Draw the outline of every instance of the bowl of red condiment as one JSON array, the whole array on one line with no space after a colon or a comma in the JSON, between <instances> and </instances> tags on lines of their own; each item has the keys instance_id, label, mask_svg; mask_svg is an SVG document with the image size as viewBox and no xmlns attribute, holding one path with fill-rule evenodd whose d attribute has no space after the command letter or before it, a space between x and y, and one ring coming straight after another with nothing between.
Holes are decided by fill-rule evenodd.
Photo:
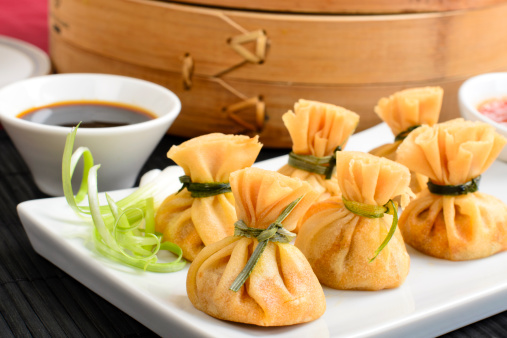
<instances>
[{"instance_id":1,"label":"bowl of red condiment","mask_svg":"<svg viewBox=\"0 0 507 338\"><path fill-rule=\"evenodd\" d=\"M469 78L461 86L458 93L458 99L461 116L468 120L485 122L495 127L496 131L507 138L507 72L499 72L497 73L488 73ZM505 147L497 158L507 163L507 147Z\"/></svg>"}]
</instances>

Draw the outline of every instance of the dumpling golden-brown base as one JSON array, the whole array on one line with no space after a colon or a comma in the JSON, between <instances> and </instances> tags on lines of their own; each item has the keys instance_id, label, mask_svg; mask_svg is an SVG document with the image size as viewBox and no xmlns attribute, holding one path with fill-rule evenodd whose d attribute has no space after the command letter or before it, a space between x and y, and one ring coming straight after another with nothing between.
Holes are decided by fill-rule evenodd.
<instances>
[{"instance_id":1,"label":"dumpling golden-brown base","mask_svg":"<svg viewBox=\"0 0 507 338\"><path fill-rule=\"evenodd\" d=\"M295 244L303 253L308 260L319 280L322 284L335 289L370 290L377 290L399 287L405 280L409 272L410 260L401 233L397 229L391 240L373 262L369 262L384 239L391 224L392 217L387 215L382 218L367 218L356 215L346 210L340 198L332 198L326 201L314 204L304 217L300 231Z\"/></svg>"},{"instance_id":2,"label":"dumpling golden-brown base","mask_svg":"<svg viewBox=\"0 0 507 338\"><path fill-rule=\"evenodd\" d=\"M406 208L400 218L399 226L403 235L405 242L419 251L431 256L455 261L470 260L486 257L507 249L507 207L503 202L492 196L478 192L457 197L433 195L426 189L413 201Z\"/></svg>"},{"instance_id":3,"label":"dumpling golden-brown base","mask_svg":"<svg viewBox=\"0 0 507 338\"><path fill-rule=\"evenodd\" d=\"M250 276L238 292L231 291L229 288L246 263L258 242L254 239L243 237L235 237L231 236L204 248L191 265L187 277L187 291L189 299L196 308L216 318L231 321L264 326L277 326L290 325L312 321L320 317L325 311L325 297L321 286L303 254L294 245L269 242Z\"/></svg>"}]
</instances>

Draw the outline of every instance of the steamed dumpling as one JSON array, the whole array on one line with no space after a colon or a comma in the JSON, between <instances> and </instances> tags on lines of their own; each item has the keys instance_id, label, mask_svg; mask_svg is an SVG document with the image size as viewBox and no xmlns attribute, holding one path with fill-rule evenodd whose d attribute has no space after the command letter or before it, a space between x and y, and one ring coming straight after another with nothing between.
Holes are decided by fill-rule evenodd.
<instances>
[{"instance_id":1,"label":"steamed dumpling","mask_svg":"<svg viewBox=\"0 0 507 338\"><path fill-rule=\"evenodd\" d=\"M395 93L387 98L381 98L374 109L376 114L388 125L395 136L401 133L411 127L419 125L434 125L438 120L441 109L443 97L443 89L440 87L421 87L403 90Z\"/></svg>"},{"instance_id":2,"label":"steamed dumpling","mask_svg":"<svg viewBox=\"0 0 507 338\"><path fill-rule=\"evenodd\" d=\"M173 194L166 198L157 211L155 220L156 224L156 231L163 233L164 240L176 243L182 248L184 257L188 260L193 260L202 248L233 234L236 218L233 193L229 192L213 196L193 198L186 187L182 191ZM229 182L229 176L232 172L252 165L259 153L262 146L258 141L258 137L251 138L247 136L214 133L194 138L170 149L167 155L184 169L186 175L195 183Z\"/></svg>"},{"instance_id":3,"label":"steamed dumpling","mask_svg":"<svg viewBox=\"0 0 507 338\"><path fill-rule=\"evenodd\" d=\"M402 213L399 225L406 242L417 250L429 255L450 260L467 260L485 257L507 249L507 206L497 198L478 191L456 196L433 194L426 186ZM397 154L398 161L404 164L414 171L429 177L430 181L439 186L454 186L464 184L480 176L494 161L507 141L505 138L495 132L494 127L481 122L474 122L456 119L433 126L424 126L412 132L399 147Z\"/></svg>"},{"instance_id":4,"label":"steamed dumpling","mask_svg":"<svg viewBox=\"0 0 507 338\"><path fill-rule=\"evenodd\" d=\"M294 111L289 111L282 116L284 123L290 134L293 144L292 150L294 154L303 155L311 155L317 157L323 157L332 156L338 146L344 148L349 138L353 133L359 122L359 115L344 108L335 105L301 99L294 105ZM277 171L289 177L296 177L310 183L314 189L320 193L319 199L325 199L331 196L339 195L339 188L334 174L330 179L326 179L325 175L302 170L287 164Z\"/></svg>"},{"instance_id":5,"label":"steamed dumpling","mask_svg":"<svg viewBox=\"0 0 507 338\"><path fill-rule=\"evenodd\" d=\"M243 269L259 243L256 237L230 236L203 249L190 266L187 278L187 293L190 300L196 308L214 317L226 320L263 326L274 326L289 325L307 322L318 318L324 313L326 304L323 290L304 255L293 244L269 241L249 276L237 292L230 290L232 284ZM267 229L290 203L302 196L300 201L282 223L284 229L289 231L294 229L298 220L315 200L318 195L307 182L287 177L277 173L256 168L248 168L232 173L230 179L231 186L236 202L237 218L245 223L248 227L256 229Z\"/></svg>"},{"instance_id":6,"label":"steamed dumpling","mask_svg":"<svg viewBox=\"0 0 507 338\"><path fill-rule=\"evenodd\" d=\"M394 136L398 138L394 142L380 146L370 151L371 154L387 158L396 161L396 151L405 136L410 133L411 128L423 125L434 125L438 121L441 109L443 96L443 89L440 87L422 87L403 90L395 93L387 98L381 98L374 109L376 114L389 126ZM420 191L425 185L428 178L420 174L412 173L410 188L416 193Z\"/></svg>"},{"instance_id":7,"label":"steamed dumpling","mask_svg":"<svg viewBox=\"0 0 507 338\"><path fill-rule=\"evenodd\" d=\"M396 196L401 196L402 203L406 203L411 192L408 186L410 179L409 170L401 164L365 153L348 151L336 154L337 179L343 195L319 202L313 205L301 221L301 227L295 244L307 258L321 283L336 289L375 290L399 287L404 281L409 272L410 260L400 231L396 229L392 238L374 260L370 262L379 247L386 237L393 222L393 216L386 214L379 218L372 218L353 212L347 207L348 203L361 203L363 209L381 208Z\"/></svg>"}]
</instances>

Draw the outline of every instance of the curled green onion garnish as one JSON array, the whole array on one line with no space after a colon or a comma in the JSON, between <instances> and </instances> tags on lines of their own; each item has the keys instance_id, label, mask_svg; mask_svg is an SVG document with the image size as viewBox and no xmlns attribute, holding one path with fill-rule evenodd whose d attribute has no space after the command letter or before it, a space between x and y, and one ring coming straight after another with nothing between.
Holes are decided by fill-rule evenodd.
<instances>
[{"instance_id":1,"label":"curled green onion garnish","mask_svg":"<svg viewBox=\"0 0 507 338\"><path fill-rule=\"evenodd\" d=\"M282 223L283 221L290 213L303 197L301 196L286 207L275 221L266 229L260 229L248 227L241 219L235 223L235 236L242 236L250 238L256 238L259 242L257 246L243 269L236 278L229 289L236 292L241 288L250 275L267 245L269 241L285 243L290 243L297 235L284 229Z\"/></svg>"},{"instance_id":2,"label":"curled green onion garnish","mask_svg":"<svg viewBox=\"0 0 507 338\"><path fill-rule=\"evenodd\" d=\"M342 197L343 202L345 207L350 211L360 216L371 218L379 218L383 217L385 213L392 215L393 219L392 224L389 231L384 240L374 253L374 257L369 260L372 262L384 248L388 244L395 232L397 226L398 220L397 207L396 203L390 200L383 206L371 205L363 203L352 201L347 200L346 198Z\"/></svg>"},{"instance_id":3,"label":"curled green onion garnish","mask_svg":"<svg viewBox=\"0 0 507 338\"><path fill-rule=\"evenodd\" d=\"M326 179L330 179L334 171L336 164L336 151L340 151L342 150L341 146L336 147L331 156L319 157L311 155L300 155L290 151L289 156L288 164L293 167L310 172L319 174L324 175Z\"/></svg>"},{"instance_id":4,"label":"curled green onion garnish","mask_svg":"<svg viewBox=\"0 0 507 338\"><path fill-rule=\"evenodd\" d=\"M395 142L397 141L401 141L405 139L410 133L411 132L421 126L422 125L414 125L399 133L395 138Z\"/></svg>"},{"instance_id":5,"label":"curled green onion garnish","mask_svg":"<svg viewBox=\"0 0 507 338\"><path fill-rule=\"evenodd\" d=\"M167 196L165 189L156 189L156 182L149 183L120 201L116 202L106 193L107 205L100 206L97 185L97 172L101 165L94 165L91 151L84 147L79 148L72 154L75 139L78 127L75 127L67 136L62 163L62 176L64 195L70 207L79 215L90 215L94 225L93 238L97 251L109 258L130 266L153 272L171 272L180 270L187 264L182 258L182 251L180 247L173 243L161 241L161 235L156 233L154 223L155 203L159 204L161 199ZM71 180L74 170L81 156L84 157L83 179L78 192L75 197L72 190ZM157 253L161 250L167 250L177 256L174 261L165 263L158 262ZM88 206L77 206L88 195Z\"/></svg>"},{"instance_id":6,"label":"curled green onion garnish","mask_svg":"<svg viewBox=\"0 0 507 338\"><path fill-rule=\"evenodd\" d=\"M461 185L440 185L433 183L430 179L427 183L428 188L431 193L438 195L457 196L475 192L477 191L480 182L481 176L478 176Z\"/></svg>"},{"instance_id":7,"label":"curled green onion garnish","mask_svg":"<svg viewBox=\"0 0 507 338\"><path fill-rule=\"evenodd\" d=\"M232 191L229 183L219 182L202 183L198 183L192 182L190 176L185 175L178 178L182 184L182 186L178 192L178 193L186 188L191 193L191 197L196 198L208 197L217 195L227 193Z\"/></svg>"}]
</instances>

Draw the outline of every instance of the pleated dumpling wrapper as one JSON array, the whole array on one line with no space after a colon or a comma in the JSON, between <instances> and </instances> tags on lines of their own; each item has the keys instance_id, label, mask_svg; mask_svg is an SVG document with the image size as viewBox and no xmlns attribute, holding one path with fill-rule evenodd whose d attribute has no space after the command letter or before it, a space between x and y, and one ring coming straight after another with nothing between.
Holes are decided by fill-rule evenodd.
<instances>
[{"instance_id":1,"label":"pleated dumpling wrapper","mask_svg":"<svg viewBox=\"0 0 507 338\"><path fill-rule=\"evenodd\" d=\"M394 142L380 146L370 151L373 155L384 157L396 161L396 150L406 136L413 130L422 125L428 125L432 126L438 122L442 104L443 96L443 89L440 87L421 87L403 90L395 93L387 98L381 98L374 109L375 113L388 125L395 136ZM418 174L412 173L411 182L410 186L415 193L419 192L426 184L428 178Z\"/></svg>"},{"instance_id":2,"label":"pleated dumpling wrapper","mask_svg":"<svg viewBox=\"0 0 507 338\"><path fill-rule=\"evenodd\" d=\"M211 244L233 234L236 218L234 198L228 184L230 173L252 165L257 157L262 146L258 141L258 137L251 138L247 136L214 133L194 138L170 149L167 155L185 170L186 182L192 181L192 185L188 185L180 191L167 197L157 211L155 219L156 231L163 233L164 240L175 243L182 248L184 258L192 261L203 247ZM190 190L199 190L203 183L223 183L216 186L216 193L206 197L191 197L201 195L199 191L191 192Z\"/></svg>"},{"instance_id":3,"label":"pleated dumpling wrapper","mask_svg":"<svg viewBox=\"0 0 507 338\"><path fill-rule=\"evenodd\" d=\"M231 174L230 181L232 190L235 197L238 221L235 236L231 236L204 248L190 266L187 277L187 293L190 300L196 308L216 318L237 322L266 326L278 326L302 323L316 319L324 313L326 305L323 290L304 255L293 245L289 243L294 234L288 232L294 229L298 220L316 199L318 195L307 182L257 168L248 168ZM291 212L281 221L287 211ZM263 247L262 254L256 256ZM300 198L299 203L293 204Z\"/></svg>"},{"instance_id":4,"label":"pleated dumpling wrapper","mask_svg":"<svg viewBox=\"0 0 507 338\"><path fill-rule=\"evenodd\" d=\"M338 180L343 197L334 197L314 204L302 219L300 231L295 243L307 258L321 283L335 289L376 290L398 287L403 283L409 271L410 261L401 233L396 227L397 205L391 200L399 195L403 204L408 202L412 193L409 188L410 176L409 170L405 166L387 159L374 156L366 153L345 151L336 154L336 166Z\"/></svg>"},{"instance_id":5,"label":"pleated dumpling wrapper","mask_svg":"<svg viewBox=\"0 0 507 338\"><path fill-rule=\"evenodd\" d=\"M449 260L467 260L485 257L507 249L507 206L497 198L477 191L480 176L494 161L506 143L506 139L495 132L494 127L484 123L467 121L456 119L430 127L424 126L413 131L399 147L397 156L399 161L413 170L429 177L429 183L407 207L400 218L400 228L407 244L428 255Z\"/></svg>"},{"instance_id":6,"label":"pleated dumpling wrapper","mask_svg":"<svg viewBox=\"0 0 507 338\"><path fill-rule=\"evenodd\" d=\"M281 174L291 177L295 177L309 182L320 195L319 199L325 199L331 196L339 195L339 189L336 179L333 174L334 162L334 154L339 146L342 150L359 123L359 115L344 108L335 105L301 99L294 105L294 111L289 111L282 116L284 123L290 134L293 144L292 151L289 157L289 163L278 170ZM318 165L308 164L316 161L320 161Z\"/></svg>"}]
</instances>

